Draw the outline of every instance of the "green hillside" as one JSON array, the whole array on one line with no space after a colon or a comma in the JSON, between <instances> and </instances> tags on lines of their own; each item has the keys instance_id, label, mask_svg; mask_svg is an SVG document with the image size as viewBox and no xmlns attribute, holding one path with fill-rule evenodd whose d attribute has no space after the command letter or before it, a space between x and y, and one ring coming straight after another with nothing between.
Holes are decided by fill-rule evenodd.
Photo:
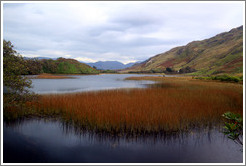
<instances>
[{"instance_id":1,"label":"green hillside","mask_svg":"<svg viewBox=\"0 0 246 166\"><path fill-rule=\"evenodd\" d=\"M42 73L61 74L98 74L99 72L99 71L85 64L73 59L58 58L57 60L47 59L38 60L36 59L31 59L27 60L28 68L28 74L38 74Z\"/></svg>"},{"instance_id":2,"label":"green hillside","mask_svg":"<svg viewBox=\"0 0 246 166\"><path fill-rule=\"evenodd\" d=\"M193 74L198 75L210 75L224 73L237 74L243 72L243 26L241 26L228 31L230 32L225 32L208 39L200 41L194 41L184 46L174 48L164 53L159 54L138 65L132 67L125 72L134 72L165 71L167 67L175 71L179 71L181 69L190 68L194 71L197 71Z\"/></svg>"}]
</instances>

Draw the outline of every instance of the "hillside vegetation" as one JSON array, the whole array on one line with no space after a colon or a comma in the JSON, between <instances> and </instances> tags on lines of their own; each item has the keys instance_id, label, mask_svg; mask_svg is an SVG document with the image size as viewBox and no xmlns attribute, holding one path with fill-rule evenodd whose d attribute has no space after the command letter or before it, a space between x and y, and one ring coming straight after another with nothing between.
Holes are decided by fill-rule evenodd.
<instances>
[{"instance_id":1,"label":"hillside vegetation","mask_svg":"<svg viewBox=\"0 0 246 166\"><path fill-rule=\"evenodd\" d=\"M95 74L99 73L98 70L95 69L83 63L81 63L76 60L72 59L58 58L57 60L47 59L37 60L39 59L28 59L27 68L28 66L28 73L26 74L38 74L42 73L61 74Z\"/></svg>"},{"instance_id":2,"label":"hillside vegetation","mask_svg":"<svg viewBox=\"0 0 246 166\"><path fill-rule=\"evenodd\" d=\"M184 71L188 68L195 75L211 75L224 73L233 74L238 74L243 72L243 26L241 26L228 31L230 32L225 32L208 39L200 41L194 41L189 43L185 46L176 47L164 53L162 53L150 58L144 62L140 64L134 66L124 71L126 72L163 72L167 69L174 72L179 73L179 71Z\"/></svg>"}]
</instances>

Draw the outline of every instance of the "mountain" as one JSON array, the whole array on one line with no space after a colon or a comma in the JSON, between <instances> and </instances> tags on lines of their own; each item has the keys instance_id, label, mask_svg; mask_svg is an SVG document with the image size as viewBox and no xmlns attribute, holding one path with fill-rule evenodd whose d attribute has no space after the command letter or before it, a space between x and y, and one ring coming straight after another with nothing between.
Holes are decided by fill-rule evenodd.
<instances>
[{"instance_id":1,"label":"mountain","mask_svg":"<svg viewBox=\"0 0 246 166\"><path fill-rule=\"evenodd\" d=\"M134 63L129 63L125 64L125 68L127 68L131 67L136 64L136 62Z\"/></svg>"},{"instance_id":2,"label":"mountain","mask_svg":"<svg viewBox=\"0 0 246 166\"><path fill-rule=\"evenodd\" d=\"M43 73L62 74L95 74L99 73L99 71L87 65L88 64L80 63L79 61L72 59L59 58L55 60L51 59L30 59L26 60L27 62L27 67L28 69L27 74L38 74Z\"/></svg>"},{"instance_id":3,"label":"mountain","mask_svg":"<svg viewBox=\"0 0 246 166\"><path fill-rule=\"evenodd\" d=\"M224 73L229 73L234 74L243 72L243 26L228 31L217 35L211 38L200 41L195 41L191 42L184 46L176 47L166 52L162 53L150 58L142 63L135 65L130 68L126 69L125 72L147 72L154 71L158 72L167 70L167 68L173 71L176 71L190 69L189 71L197 71L193 74L202 75L206 75Z\"/></svg>"},{"instance_id":4,"label":"mountain","mask_svg":"<svg viewBox=\"0 0 246 166\"><path fill-rule=\"evenodd\" d=\"M44 57L35 57L40 60L43 59L49 59L56 60L57 58Z\"/></svg>"},{"instance_id":5,"label":"mountain","mask_svg":"<svg viewBox=\"0 0 246 166\"><path fill-rule=\"evenodd\" d=\"M124 64L123 63L116 61L97 61L99 62L91 63L87 63L88 65L92 67L94 66L98 69L103 70L117 70L126 68L131 67L131 66L136 63L132 63Z\"/></svg>"}]
</instances>

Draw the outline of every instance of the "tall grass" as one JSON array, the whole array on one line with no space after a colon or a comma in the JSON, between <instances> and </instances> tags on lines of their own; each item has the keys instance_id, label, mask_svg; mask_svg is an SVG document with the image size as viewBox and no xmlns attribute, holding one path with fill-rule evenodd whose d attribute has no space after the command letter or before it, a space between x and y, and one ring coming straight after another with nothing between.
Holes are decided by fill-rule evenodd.
<instances>
[{"instance_id":1,"label":"tall grass","mask_svg":"<svg viewBox=\"0 0 246 166\"><path fill-rule=\"evenodd\" d=\"M39 75L38 75L33 78L36 79L64 79L73 78L75 77L71 77L62 75L55 75L44 73Z\"/></svg>"},{"instance_id":2,"label":"tall grass","mask_svg":"<svg viewBox=\"0 0 246 166\"><path fill-rule=\"evenodd\" d=\"M185 130L195 127L199 127L221 123L221 115L228 111L242 114L243 110L243 92L241 84L222 83L212 82L205 82L198 80L191 80L188 78L167 78L155 77L149 78L145 77L144 79L152 79L163 81L147 89L115 90L69 94L43 95L38 102L28 104L34 106L38 113L42 115L48 115L59 114L66 121L85 129L96 131L115 133L134 133L138 134L162 132L173 132Z\"/></svg>"}]
</instances>

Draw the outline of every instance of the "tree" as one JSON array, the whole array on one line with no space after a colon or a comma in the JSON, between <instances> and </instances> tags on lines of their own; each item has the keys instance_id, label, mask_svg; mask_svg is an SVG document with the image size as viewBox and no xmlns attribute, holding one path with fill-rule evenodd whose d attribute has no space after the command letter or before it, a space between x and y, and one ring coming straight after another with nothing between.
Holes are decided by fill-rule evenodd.
<instances>
[{"instance_id":1,"label":"tree","mask_svg":"<svg viewBox=\"0 0 246 166\"><path fill-rule=\"evenodd\" d=\"M42 73L43 73L43 69L41 61L36 58L31 58L33 59L28 59L26 60L27 68L27 74L30 75L36 75ZM25 74L24 72L23 74Z\"/></svg>"},{"instance_id":2,"label":"tree","mask_svg":"<svg viewBox=\"0 0 246 166\"><path fill-rule=\"evenodd\" d=\"M42 69L44 73L56 73L58 69L58 64L56 60L49 59L47 60L48 59L43 59L42 61L41 59L42 68L44 69Z\"/></svg>"},{"instance_id":3,"label":"tree","mask_svg":"<svg viewBox=\"0 0 246 166\"><path fill-rule=\"evenodd\" d=\"M174 72L174 70L172 68L168 67L167 66L166 71L170 73Z\"/></svg>"},{"instance_id":4,"label":"tree","mask_svg":"<svg viewBox=\"0 0 246 166\"><path fill-rule=\"evenodd\" d=\"M3 85L5 90L4 97L4 108L7 108L9 105L14 106L18 105L23 102L27 100L30 96L30 94L28 88L30 88L32 83L31 80L26 77L25 77L20 74L27 73L27 66L26 62L23 57L19 54L13 49L14 47L10 41L3 40Z\"/></svg>"},{"instance_id":5,"label":"tree","mask_svg":"<svg viewBox=\"0 0 246 166\"><path fill-rule=\"evenodd\" d=\"M196 70L188 66L184 68L181 68L179 71L180 74L185 73L191 73L196 71Z\"/></svg>"}]
</instances>

